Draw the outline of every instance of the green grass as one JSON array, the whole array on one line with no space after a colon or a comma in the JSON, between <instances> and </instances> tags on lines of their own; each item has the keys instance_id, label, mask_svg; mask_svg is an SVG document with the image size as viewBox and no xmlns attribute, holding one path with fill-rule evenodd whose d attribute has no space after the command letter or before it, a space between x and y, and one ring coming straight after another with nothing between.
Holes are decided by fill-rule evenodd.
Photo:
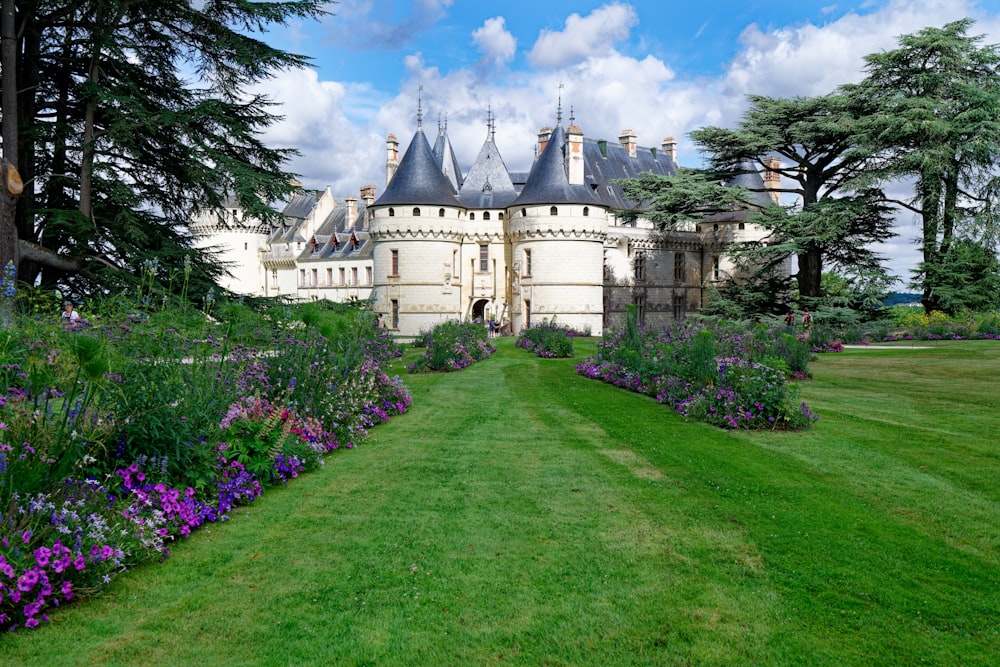
<instances>
[{"instance_id":1,"label":"green grass","mask_svg":"<svg viewBox=\"0 0 1000 667\"><path fill-rule=\"evenodd\" d=\"M815 379L802 385L803 398L822 418L806 433L731 433L681 420L656 401L575 376L572 360L541 360L501 338L496 356L455 374L405 376L415 398L410 413L376 429L363 447L331 456L324 469L271 492L224 524L212 526L175 547L172 559L124 574L97 599L55 611L48 627L0 638L0 665L250 664L381 665L914 665L990 665L1000 656L1000 448L999 345L989 341L951 343L927 350L862 350L824 356L812 366ZM576 339L577 358L592 353L595 341Z\"/></svg>"}]
</instances>

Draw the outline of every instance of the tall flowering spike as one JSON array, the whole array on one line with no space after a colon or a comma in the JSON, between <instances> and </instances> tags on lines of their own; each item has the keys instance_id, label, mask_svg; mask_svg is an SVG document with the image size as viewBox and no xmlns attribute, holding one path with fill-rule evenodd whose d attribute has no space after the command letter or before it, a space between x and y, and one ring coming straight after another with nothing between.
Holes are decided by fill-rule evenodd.
<instances>
[{"instance_id":1,"label":"tall flowering spike","mask_svg":"<svg viewBox=\"0 0 1000 667\"><path fill-rule=\"evenodd\" d=\"M10 298L16 297L16 268L13 262L9 261L4 268L2 282L2 288L3 296Z\"/></svg>"}]
</instances>

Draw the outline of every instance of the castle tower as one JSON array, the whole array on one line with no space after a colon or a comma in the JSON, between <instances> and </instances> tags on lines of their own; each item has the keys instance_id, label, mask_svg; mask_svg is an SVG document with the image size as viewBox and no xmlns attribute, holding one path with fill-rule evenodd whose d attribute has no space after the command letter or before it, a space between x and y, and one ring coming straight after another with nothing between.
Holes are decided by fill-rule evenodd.
<instances>
[{"instance_id":1,"label":"castle tower","mask_svg":"<svg viewBox=\"0 0 1000 667\"><path fill-rule=\"evenodd\" d=\"M419 126L386 189L371 208L370 234L374 242L373 259L373 296L376 312L380 313L386 326L404 336L415 336L443 321L460 318L463 310L460 291L453 284L460 266L464 217L464 211L455 195L451 184L438 166L428 141Z\"/></svg>"},{"instance_id":2,"label":"castle tower","mask_svg":"<svg viewBox=\"0 0 1000 667\"><path fill-rule=\"evenodd\" d=\"M508 234L511 240L511 304L513 329L515 333L522 328L547 319L600 335L603 327L603 292L604 240L607 230L606 209L587 185L571 183L566 171L565 153L569 147L565 131L558 125L552 132L541 154L533 166L523 189L509 207Z\"/></svg>"}]
</instances>

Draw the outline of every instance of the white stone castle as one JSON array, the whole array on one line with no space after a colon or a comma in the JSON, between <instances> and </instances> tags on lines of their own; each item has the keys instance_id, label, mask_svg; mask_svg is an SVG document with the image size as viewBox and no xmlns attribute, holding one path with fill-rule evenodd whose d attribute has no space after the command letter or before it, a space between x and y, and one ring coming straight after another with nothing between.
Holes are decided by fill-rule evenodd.
<instances>
[{"instance_id":1,"label":"white stone castle","mask_svg":"<svg viewBox=\"0 0 1000 667\"><path fill-rule=\"evenodd\" d=\"M701 309L710 285L724 283L733 269L725 254L731 243L762 239L765 232L746 222L746 210L711 217L673 232L658 231L641 216L642 203L627 200L615 181L648 172L664 175L677 173L676 143L669 137L657 148L639 147L634 133L625 129L616 141L588 139L573 121L564 130L558 113L556 127L539 131L535 163L528 174L509 172L495 144L492 118L487 122L487 137L471 169L463 175L444 126L440 124L434 147L427 141L418 111L417 130L401 160L395 135L387 138L387 186L377 199L374 184L361 188L360 196L336 200L329 191L297 193L284 207L282 226L269 229L239 221L236 208L221 216L201 216L191 224L199 246L216 246L231 269L231 280L222 287L241 293L305 300L369 300L385 326L404 337L412 337L445 320L495 321L503 330L515 333L545 319L599 336L606 327L622 323L627 305L635 304L641 323L657 327ZM766 205L770 200L763 190L776 188L776 173L750 173L737 181L755 192L753 204Z\"/></svg>"}]
</instances>

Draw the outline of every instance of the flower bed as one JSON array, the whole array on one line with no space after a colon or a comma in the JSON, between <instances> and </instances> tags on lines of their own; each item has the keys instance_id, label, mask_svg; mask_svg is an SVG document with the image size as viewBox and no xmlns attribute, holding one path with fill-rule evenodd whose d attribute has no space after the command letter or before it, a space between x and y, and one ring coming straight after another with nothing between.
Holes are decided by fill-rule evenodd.
<instances>
[{"instance_id":1,"label":"flower bed","mask_svg":"<svg viewBox=\"0 0 1000 667\"><path fill-rule=\"evenodd\" d=\"M578 333L567 327L558 325L554 322L543 321L541 324L526 328L521 331L515 345L520 348L528 350L540 357L547 358L566 358L574 356L573 339Z\"/></svg>"},{"instance_id":2,"label":"flower bed","mask_svg":"<svg viewBox=\"0 0 1000 667\"><path fill-rule=\"evenodd\" d=\"M434 327L431 331L423 333L415 344L426 349L424 355L408 367L410 373L429 372L447 372L459 370L489 357L495 352L496 348L489 339L487 328L475 323L462 323L455 321L446 321Z\"/></svg>"},{"instance_id":3,"label":"flower bed","mask_svg":"<svg viewBox=\"0 0 1000 667\"><path fill-rule=\"evenodd\" d=\"M6 391L0 396L0 629L32 628L49 619L46 610L95 591L132 565L169 556L168 544L206 523L226 520L235 506L252 502L270 485L283 484L301 473L321 466L327 453L362 442L371 427L407 410L411 396L398 377L390 378L380 367L399 351L364 311L342 315L333 338L291 317L264 319L245 309L228 321L194 317L200 328L182 332L172 327L185 318L135 312L123 317L94 317L87 326L65 328L26 317L16 329L0 331L0 379Z\"/></svg>"},{"instance_id":4,"label":"flower bed","mask_svg":"<svg viewBox=\"0 0 1000 667\"><path fill-rule=\"evenodd\" d=\"M598 346L598 356L576 365L580 374L630 390L653 396L689 419L704 421L725 428L759 429L764 428L793 430L807 428L819 418L804 404L797 401L797 387L789 382L789 377L807 377L808 343L790 335L773 335L765 329L747 332L724 328L700 329L684 324L658 331L641 331L633 326L607 333Z\"/></svg>"}]
</instances>

